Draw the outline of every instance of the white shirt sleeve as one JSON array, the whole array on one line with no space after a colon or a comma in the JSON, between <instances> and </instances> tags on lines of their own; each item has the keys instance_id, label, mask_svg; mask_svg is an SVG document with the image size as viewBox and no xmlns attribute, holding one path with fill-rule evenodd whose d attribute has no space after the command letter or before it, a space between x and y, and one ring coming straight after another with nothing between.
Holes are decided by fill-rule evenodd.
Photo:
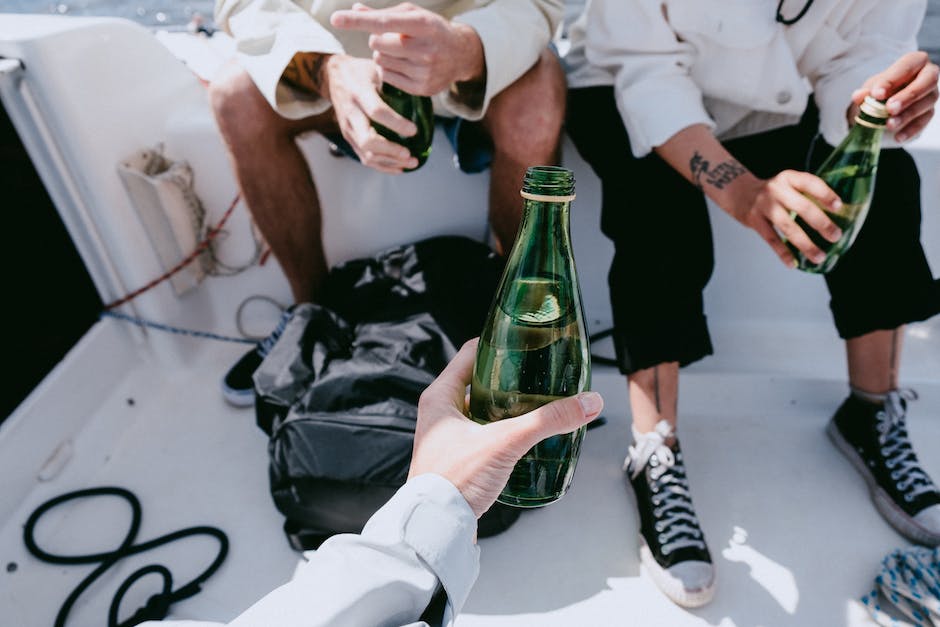
<instances>
[{"instance_id":1,"label":"white shirt sleeve","mask_svg":"<svg viewBox=\"0 0 940 627\"><path fill-rule=\"evenodd\" d=\"M802 69L813 85L815 99L820 112L820 130L828 144L838 145L848 133L847 113L852 92L861 87L868 78L886 69L904 54L917 49L916 37L926 10L926 0L860 0L843 4L843 14L827 21L816 35L804 58L822 60L818 63ZM885 134L885 146L897 145L892 136Z\"/></svg>"},{"instance_id":2,"label":"white shirt sleeve","mask_svg":"<svg viewBox=\"0 0 940 627\"><path fill-rule=\"evenodd\" d=\"M442 586L448 598L441 624L450 625L463 606L479 573L479 549L474 542L477 526L476 518L464 498L452 484L438 475L426 474L409 480L369 521L360 535L346 534L332 537L310 556L310 561L301 568L293 580L268 594L231 622L229 627L336 627L369 625L395 627L417 624L438 588ZM148 624L154 627L221 627L220 623L181 621Z\"/></svg>"},{"instance_id":3,"label":"white shirt sleeve","mask_svg":"<svg viewBox=\"0 0 940 627\"><path fill-rule=\"evenodd\" d=\"M679 40L667 21L661 2L654 0L592 0L587 8L586 57L592 65L606 70L615 76L614 88L617 105L629 136L633 153L637 158L642 157L686 127L696 124L704 124L713 130L715 125L704 106L701 90L689 74L695 55L694 46Z\"/></svg>"},{"instance_id":4,"label":"white shirt sleeve","mask_svg":"<svg viewBox=\"0 0 940 627\"><path fill-rule=\"evenodd\" d=\"M484 53L487 74L485 91L480 102L469 104L458 99L450 92L442 94L447 108L464 119L475 120L482 118L492 98L517 80L534 65L553 37L561 22L564 8L564 0L492 0L484 5L456 16L453 21L471 26L480 38Z\"/></svg>"},{"instance_id":5,"label":"white shirt sleeve","mask_svg":"<svg viewBox=\"0 0 940 627\"><path fill-rule=\"evenodd\" d=\"M342 44L309 13L290 0L216 0L215 16L218 24L235 39L237 61L249 74L263 95L277 112L286 118L297 119L322 113L331 106L328 100L292 87L280 79L284 71L295 55L300 52L335 54L345 52Z\"/></svg>"}]
</instances>

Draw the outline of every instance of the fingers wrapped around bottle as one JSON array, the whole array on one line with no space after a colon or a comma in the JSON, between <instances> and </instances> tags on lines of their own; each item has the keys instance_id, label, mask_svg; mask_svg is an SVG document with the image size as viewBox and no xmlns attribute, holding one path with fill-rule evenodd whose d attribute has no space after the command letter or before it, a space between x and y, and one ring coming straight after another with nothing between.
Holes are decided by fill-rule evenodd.
<instances>
[{"instance_id":1,"label":"fingers wrapped around bottle","mask_svg":"<svg viewBox=\"0 0 940 627\"><path fill-rule=\"evenodd\" d=\"M746 221L771 247L785 264L792 267L796 260L781 238L785 240L816 264L825 260L826 254L808 235L806 229L812 229L828 242L836 243L842 236L842 230L826 215L826 211L838 212L843 203L834 191L821 179L809 173L790 170L786 170L763 182Z\"/></svg>"},{"instance_id":2,"label":"fingers wrapped around bottle","mask_svg":"<svg viewBox=\"0 0 940 627\"><path fill-rule=\"evenodd\" d=\"M940 78L940 67L930 61L929 57L924 51L914 51L901 56L897 61L883 71L871 77L857 90L852 94L852 105L849 110L849 124L853 120L862 101L868 95L885 102L890 116L886 129L894 134L896 141L903 142L914 137L922 131L933 117L936 103L940 94L938 90L938 78Z\"/></svg>"}]
</instances>

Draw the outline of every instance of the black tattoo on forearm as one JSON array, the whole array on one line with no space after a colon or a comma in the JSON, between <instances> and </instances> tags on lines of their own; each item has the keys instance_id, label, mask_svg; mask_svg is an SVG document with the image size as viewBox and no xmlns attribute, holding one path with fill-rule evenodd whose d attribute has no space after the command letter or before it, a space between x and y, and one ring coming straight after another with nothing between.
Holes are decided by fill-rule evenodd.
<instances>
[{"instance_id":1,"label":"black tattoo on forearm","mask_svg":"<svg viewBox=\"0 0 940 627\"><path fill-rule=\"evenodd\" d=\"M705 182L718 189L723 189L741 175L746 172L746 168L735 159L722 162L712 168L710 163L696 149L689 163L692 181L699 189L703 189Z\"/></svg>"}]
</instances>

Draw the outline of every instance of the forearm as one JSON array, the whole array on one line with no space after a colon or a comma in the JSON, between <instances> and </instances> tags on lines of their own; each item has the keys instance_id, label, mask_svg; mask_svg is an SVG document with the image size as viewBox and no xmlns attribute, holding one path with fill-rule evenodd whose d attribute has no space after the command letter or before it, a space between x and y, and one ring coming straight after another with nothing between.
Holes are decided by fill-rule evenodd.
<instances>
[{"instance_id":1,"label":"forearm","mask_svg":"<svg viewBox=\"0 0 940 627\"><path fill-rule=\"evenodd\" d=\"M695 124L678 132L663 144L654 148L655 153L690 182L700 189L726 212L739 219L746 208L740 206L738 199L750 196L742 192L754 190L760 185L761 181L731 155L712 133L708 127L702 124Z\"/></svg>"},{"instance_id":2,"label":"forearm","mask_svg":"<svg viewBox=\"0 0 940 627\"><path fill-rule=\"evenodd\" d=\"M369 521L360 535L345 534L332 537L315 552L290 582L271 592L230 623L231 627L310 627L334 625L359 625L412 624L424 613L436 590L442 585L448 597L442 623L449 624L462 607L478 574L479 550L473 542L477 521L470 506L455 486L438 475L425 474L410 479Z\"/></svg>"}]
</instances>

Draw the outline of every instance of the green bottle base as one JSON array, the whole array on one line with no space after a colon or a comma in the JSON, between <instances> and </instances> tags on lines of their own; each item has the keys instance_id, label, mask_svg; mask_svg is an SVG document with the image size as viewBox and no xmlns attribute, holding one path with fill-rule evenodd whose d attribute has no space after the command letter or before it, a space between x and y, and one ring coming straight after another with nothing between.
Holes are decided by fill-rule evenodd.
<instances>
[{"instance_id":1,"label":"green bottle base","mask_svg":"<svg viewBox=\"0 0 940 627\"><path fill-rule=\"evenodd\" d=\"M543 497L535 499L526 499L513 496L500 494L495 501L505 505L525 509L533 509L542 507L556 502L563 498L564 493L548 497Z\"/></svg>"}]
</instances>

